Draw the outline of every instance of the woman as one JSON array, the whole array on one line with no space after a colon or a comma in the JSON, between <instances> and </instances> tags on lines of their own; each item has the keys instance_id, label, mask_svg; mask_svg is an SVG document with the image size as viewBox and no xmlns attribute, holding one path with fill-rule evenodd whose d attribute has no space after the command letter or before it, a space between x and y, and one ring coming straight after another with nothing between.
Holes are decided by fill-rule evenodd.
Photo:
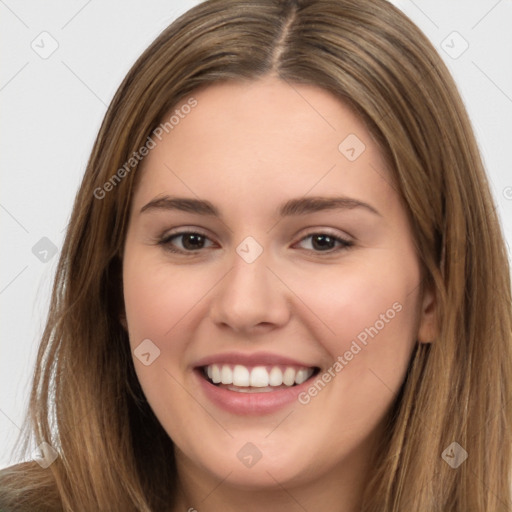
<instances>
[{"instance_id":1,"label":"woman","mask_svg":"<svg viewBox=\"0 0 512 512\"><path fill-rule=\"evenodd\" d=\"M469 119L448 71L426 37L399 11L385 1L325 0L209 0L190 10L166 29L139 59L121 85L105 117L78 194L61 256L33 385L26 439L33 433L44 457L3 470L0 480L1 510L211 510L455 511L510 511L511 407L511 296L507 254Z\"/></svg>"}]
</instances>

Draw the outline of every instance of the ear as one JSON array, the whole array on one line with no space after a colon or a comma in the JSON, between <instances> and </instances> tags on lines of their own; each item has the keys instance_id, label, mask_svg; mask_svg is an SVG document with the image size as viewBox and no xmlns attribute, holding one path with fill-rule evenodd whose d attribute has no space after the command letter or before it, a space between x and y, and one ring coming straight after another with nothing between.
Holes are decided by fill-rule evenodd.
<instances>
[{"instance_id":1,"label":"ear","mask_svg":"<svg viewBox=\"0 0 512 512\"><path fill-rule=\"evenodd\" d=\"M419 343L432 343L436 338L438 334L437 315L437 306L436 295L433 286L427 286L423 291L423 297L420 304L419 319L418 331L417 338Z\"/></svg>"}]
</instances>

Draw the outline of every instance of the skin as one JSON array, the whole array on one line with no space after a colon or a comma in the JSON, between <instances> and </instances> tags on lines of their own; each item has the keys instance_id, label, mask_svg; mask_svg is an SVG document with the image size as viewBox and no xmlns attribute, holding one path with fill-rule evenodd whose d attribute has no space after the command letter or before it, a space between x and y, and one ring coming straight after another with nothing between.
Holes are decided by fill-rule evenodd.
<instances>
[{"instance_id":1,"label":"skin","mask_svg":"<svg viewBox=\"0 0 512 512\"><path fill-rule=\"evenodd\" d=\"M401 385L415 343L432 341L435 299L430 290L422 290L420 266L409 222L380 151L362 121L334 96L316 86L290 85L271 76L254 82L212 85L193 94L199 104L145 157L132 205L123 259L125 322L133 351L146 338L158 347L161 353L148 367L134 356L136 372L149 403L176 446L177 464L182 493L174 510L227 511L338 510L342 512L357 511L383 421ZM349 349L356 336L374 323L397 302L403 307L306 406L296 402L272 414L246 417L222 410L206 398L192 370L197 359L228 351L251 353L263 351L292 357L326 370ZM372 205L380 214L361 208L328 210L278 219L276 211L285 200L307 196L328 197L345 195ZM222 219L177 210L151 209L140 213L145 204L164 195L206 199L222 212ZM189 237L176 237L166 244L193 255L174 254L158 243L170 230L199 230L208 238L193 252ZM238 245L250 235L263 247L263 253L250 265L235 252ZM350 134L355 134L367 148L351 162L337 147ZM309 235L327 232L354 242L348 249L333 241L327 255ZM236 454L248 441L257 446L263 457L250 469L242 465Z\"/></svg>"}]
</instances>

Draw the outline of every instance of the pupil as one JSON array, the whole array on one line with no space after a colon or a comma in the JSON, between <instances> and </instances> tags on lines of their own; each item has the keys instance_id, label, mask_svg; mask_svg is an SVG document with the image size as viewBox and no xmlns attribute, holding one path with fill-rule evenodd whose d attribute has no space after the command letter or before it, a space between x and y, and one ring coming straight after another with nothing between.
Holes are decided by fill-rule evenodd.
<instances>
[{"instance_id":1,"label":"pupil","mask_svg":"<svg viewBox=\"0 0 512 512\"><path fill-rule=\"evenodd\" d=\"M196 249L201 248L202 244L201 245L201 240L204 242L202 235L192 234L188 234L183 237L183 246L187 249ZM187 242L192 241L192 244L191 244ZM194 240L196 243L196 245L194 245ZM198 241L200 243L197 245Z\"/></svg>"},{"instance_id":2,"label":"pupil","mask_svg":"<svg viewBox=\"0 0 512 512\"><path fill-rule=\"evenodd\" d=\"M312 237L313 243L314 248L316 246L315 245L321 249L332 249L332 243L334 243L334 241L332 237L328 235L317 235ZM316 240L317 244L314 244Z\"/></svg>"}]
</instances>

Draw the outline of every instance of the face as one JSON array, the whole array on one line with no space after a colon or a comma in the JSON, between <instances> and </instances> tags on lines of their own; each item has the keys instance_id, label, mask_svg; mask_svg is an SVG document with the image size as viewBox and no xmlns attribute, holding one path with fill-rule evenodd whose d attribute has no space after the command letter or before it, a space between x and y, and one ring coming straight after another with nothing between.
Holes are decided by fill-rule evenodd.
<instances>
[{"instance_id":1,"label":"face","mask_svg":"<svg viewBox=\"0 0 512 512\"><path fill-rule=\"evenodd\" d=\"M420 292L421 272L410 226L381 152L360 119L335 97L315 86L293 85L271 78L249 83L212 85L192 95L198 103L160 140L143 161L140 178L133 200L123 259L124 295L127 327L137 375L151 407L176 446L178 466L210 477L247 488L281 485L298 486L329 475L337 477L359 466L373 454L373 441L379 437L381 423L403 381L414 344L427 333L432 297Z\"/></svg>"}]
</instances>

